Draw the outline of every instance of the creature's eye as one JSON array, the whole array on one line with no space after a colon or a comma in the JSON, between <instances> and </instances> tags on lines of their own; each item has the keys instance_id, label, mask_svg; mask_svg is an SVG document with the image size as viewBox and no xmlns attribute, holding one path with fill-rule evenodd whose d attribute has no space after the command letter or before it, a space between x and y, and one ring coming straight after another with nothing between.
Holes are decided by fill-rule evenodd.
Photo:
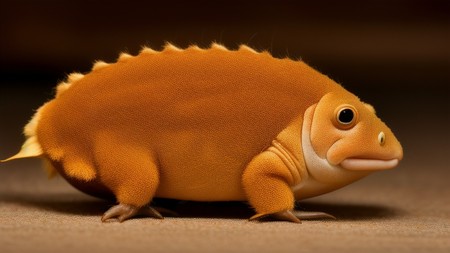
<instances>
[{"instance_id":1,"label":"creature's eye","mask_svg":"<svg viewBox=\"0 0 450 253\"><path fill-rule=\"evenodd\" d=\"M339 111L338 118L339 123L347 125L352 123L354 119L354 113L352 109L348 108L344 108Z\"/></svg>"},{"instance_id":2,"label":"creature's eye","mask_svg":"<svg viewBox=\"0 0 450 253\"><path fill-rule=\"evenodd\" d=\"M346 105L341 107L337 110L336 117L336 123L337 121L339 127L344 129L348 129L352 127L356 121L357 116L357 112L355 108L349 105Z\"/></svg>"}]
</instances>

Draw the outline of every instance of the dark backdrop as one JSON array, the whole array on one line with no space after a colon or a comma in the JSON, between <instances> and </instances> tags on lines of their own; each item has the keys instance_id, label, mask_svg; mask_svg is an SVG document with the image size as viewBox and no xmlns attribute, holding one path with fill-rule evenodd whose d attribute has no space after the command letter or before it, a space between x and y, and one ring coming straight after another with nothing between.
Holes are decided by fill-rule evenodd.
<instances>
[{"instance_id":1,"label":"dark backdrop","mask_svg":"<svg viewBox=\"0 0 450 253\"><path fill-rule=\"evenodd\" d=\"M345 87L376 107L379 114L393 129L405 147L405 163L417 160L424 164L448 161L446 154L449 149L449 112L450 10L448 1L420 1L414 0L382 1L275 1L266 3L230 1L56 1L49 0L32 1L19 0L0 2L0 156L4 157L15 152L22 142L21 129L37 107L52 96L54 85L73 71L88 72L95 60L114 61L122 50L135 55L144 44L159 50L167 40L183 48L193 43L206 48L213 40L233 49L243 42L259 50L268 49L276 57L300 58L337 81Z\"/></svg>"}]
</instances>

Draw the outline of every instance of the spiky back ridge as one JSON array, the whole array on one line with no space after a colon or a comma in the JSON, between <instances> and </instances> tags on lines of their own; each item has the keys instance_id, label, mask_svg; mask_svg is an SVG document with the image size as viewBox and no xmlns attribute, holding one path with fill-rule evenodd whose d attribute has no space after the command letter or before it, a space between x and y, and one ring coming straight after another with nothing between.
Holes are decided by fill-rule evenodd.
<instances>
[{"instance_id":1,"label":"spiky back ridge","mask_svg":"<svg viewBox=\"0 0 450 253\"><path fill-rule=\"evenodd\" d=\"M43 104L36 112L24 129L24 135L26 136L26 140L20 152L14 156L3 161L7 161L15 159L33 157L38 157L44 155L43 151L36 134L38 125L41 118L42 111L44 111L47 104ZM209 50L216 50L231 51L223 45L213 42L209 48L201 48L196 45L192 45L185 49L180 48L168 42L161 51L157 51L145 46L141 50L138 55L134 56L127 53L121 53L116 62L125 62L135 57L139 57L140 55L159 54L182 52L186 50L193 50L201 52L206 52ZM68 75L67 78L56 86L56 90L55 99L57 99L65 93L69 89L79 81L83 79L85 75L79 72L75 72ZM96 61L89 73L92 73L107 68L115 63L107 63L103 61ZM238 51L245 51L257 54L270 54L266 51L258 52L246 45L240 45ZM91 170L90 172L83 175L77 175L86 180L92 179L95 175L95 171ZM50 176L55 174L55 170L47 164L47 168Z\"/></svg>"},{"instance_id":2,"label":"spiky back ridge","mask_svg":"<svg viewBox=\"0 0 450 253\"><path fill-rule=\"evenodd\" d=\"M135 57L138 57L141 55L156 54L165 53L182 52L186 50L207 51L210 49L217 49L225 51L231 51L223 45L213 42L210 47L205 49L200 47L196 45L192 45L185 49L180 48L170 43L165 44L164 48L160 51L153 50L152 48L144 46L141 50L137 56L134 56L127 53L121 53L118 58L116 62L125 62ZM58 84L56 88L56 99L61 95L67 90L75 83L84 77L83 73L75 72L68 75L66 80ZM98 59L93 65L91 72L94 72L105 68L115 63L107 63ZM260 53L264 53L269 54L268 51L259 52L246 45L243 44L239 46L239 51L246 51L251 52L256 54Z\"/></svg>"}]
</instances>

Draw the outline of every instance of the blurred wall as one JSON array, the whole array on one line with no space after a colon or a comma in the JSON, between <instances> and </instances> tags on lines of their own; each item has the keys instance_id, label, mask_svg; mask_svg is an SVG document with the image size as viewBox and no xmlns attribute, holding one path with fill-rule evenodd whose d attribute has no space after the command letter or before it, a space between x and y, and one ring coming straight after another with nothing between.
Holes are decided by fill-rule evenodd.
<instances>
[{"instance_id":1,"label":"blurred wall","mask_svg":"<svg viewBox=\"0 0 450 253\"><path fill-rule=\"evenodd\" d=\"M120 51L138 52L141 46L146 45L160 49L166 40L182 47L195 43L205 47L213 41L221 42L232 49L245 42L258 49L269 49L275 56L301 58L341 81L354 79L363 84L383 85L383 79L394 78L399 81L396 85L425 85L417 80L430 75L443 78L448 69L450 58L449 1L419 1L415 0L391 1L274 1L265 3L238 1L97 1L78 0L68 1L44 0L37 1L9 0L1 2L0 13L1 35L0 54L1 78L13 80L44 78L53 79L75 70L88 71L92 62L97 59L114 61ZM443 85L438 82L428 82L427 85Z\"/></svg>"}]
</instances>

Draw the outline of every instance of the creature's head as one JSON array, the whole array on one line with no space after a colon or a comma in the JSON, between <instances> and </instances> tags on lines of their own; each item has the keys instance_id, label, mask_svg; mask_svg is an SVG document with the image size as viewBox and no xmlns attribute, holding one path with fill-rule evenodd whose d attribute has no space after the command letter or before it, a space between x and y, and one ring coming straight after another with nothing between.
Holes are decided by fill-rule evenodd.
<instances>
[{"instance_id":1,"label":"creature's head","mask_svg":"<svg viewBox=\"0 0 450 253\"><path fill-rule=\"evenodd\" d=\"M309 175L319 182L345 185L374 171L394 168L402 158L403 154L402 147L392 132L376 115L373 107L360 101L356 96L346 92L331 92L322 97L318 103L310 107L305 113L303 129L302 144Z\"/></svg>"}]
</instances>

